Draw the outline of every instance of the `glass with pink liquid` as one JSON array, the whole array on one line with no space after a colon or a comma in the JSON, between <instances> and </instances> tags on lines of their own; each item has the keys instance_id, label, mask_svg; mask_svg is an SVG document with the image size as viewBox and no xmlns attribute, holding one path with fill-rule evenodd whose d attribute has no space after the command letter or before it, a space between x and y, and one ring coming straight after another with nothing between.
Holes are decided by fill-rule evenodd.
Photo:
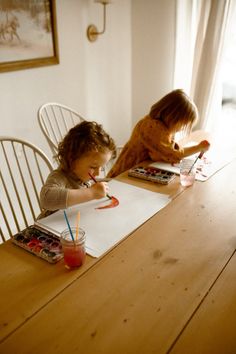
<instances>
[{"instance_id":1,"label":"glass with pink liquid","mask_svg":"<svg viewBox=\"0 0 236 354\"><path fill-rule=\"evenodd\" d=\"M84 263L86 255L85 244L85 232L80 227L79 229L78 236L76 236L76 228L71 227L71 230L73 235L74 241L72 239L69 229L64 230L61 235L61 242L62 248L64 255L64 259L65 267L68 269L74 269L79 267Z\"/></svg>"},{"instance_id":2,"label":"glass with pink liquid","mask_svg":"<svg viewBox=\"0 0 236 354\"><path fill-rule=\"evenodd\" d=\"M188 187L193 185L195 180L196 170L195 166L192 167L194 161L189 159L183 159L180 163L180 182L183 187Z\"/></svg>"}]
</instances>

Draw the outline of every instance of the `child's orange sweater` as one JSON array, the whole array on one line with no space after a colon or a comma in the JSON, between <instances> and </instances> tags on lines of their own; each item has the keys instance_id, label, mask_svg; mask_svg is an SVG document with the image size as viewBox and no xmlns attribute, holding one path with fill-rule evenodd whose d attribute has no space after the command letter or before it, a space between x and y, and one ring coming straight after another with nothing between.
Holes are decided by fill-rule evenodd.
<instances>
[{"instance_id":1,"label":"child's orange sweater","mask_svg":"<svg viewBox=\"0 0 236 354\"><path fill-rule=\"evenodd\" d=\"M154 119L147 115L137 123L128 142L127 142L122 150L120 155L112 168L106 177L115 177L121 173L146 160L150 159L154 161L163 161L171 163L179 162L183 157L183 151L173 139L172 135L164 123L158 119Z\"/></svg>"}]
</instances>

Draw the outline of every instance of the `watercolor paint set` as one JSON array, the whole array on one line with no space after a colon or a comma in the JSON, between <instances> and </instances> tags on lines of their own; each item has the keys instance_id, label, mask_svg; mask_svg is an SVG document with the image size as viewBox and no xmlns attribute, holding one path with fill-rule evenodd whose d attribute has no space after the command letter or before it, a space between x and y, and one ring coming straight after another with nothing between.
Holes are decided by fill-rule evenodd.
<instances>
[{"instance_id":1,"label":"watercolor paint set","mask_svg":"<svg viewBox=\"0 0 236 354\"><path fill-rule=\"evenodd\" d=\"M141 166L139 166L129 170L128 173L129 176L135 177L153 182L163 184L167 184L171 182L176 176L176 174L172 172L166 171L155 167L149 166L145 167Z\"/></svg>"},{"instance_id":2,"label":"watercolor paint set","mask_svg":"<svg viewBox=\"0 0 236 354\"><path fill-rule=\"evenodd\" d=\"M43 231L39 229L34 226L31 226L14 235L12 239L13 243L31 253L51 263L55 263L59 261L59 260L63 258L63 254L62 249L59 238L53 234L47 231Z\"/></svg>"}]
</instances>

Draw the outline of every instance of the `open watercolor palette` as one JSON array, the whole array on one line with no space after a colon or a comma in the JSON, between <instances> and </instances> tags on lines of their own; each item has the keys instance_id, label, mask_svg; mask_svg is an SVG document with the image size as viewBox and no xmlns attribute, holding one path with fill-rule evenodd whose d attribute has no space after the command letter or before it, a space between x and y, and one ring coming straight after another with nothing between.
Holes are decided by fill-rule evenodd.
<instances>
[{"instance_id":1,"label":"open watercolor palette","mask_svg":"<svg viewBox=\"0 0 236 354\"><path fill-rule=\"evenodd\" d=\"M163 170L155 167L149 166L145 167L141 166L139 166L129 170L128 173L129 176L135 177L153 182L163 184L167 184L171 182L175 177L175 173L168 171Z\"/></svg>"},{"instance_id":2,"label":"open watercolor palette","mask_svg":"<svg viewBox=\"0 0 236 354\"><path fill-rule=\"evenodd\" d=\"M13 236L12 240L14 244L47 261L50 263L55 263L59 261L59 260L63 258L63 254L59 238L53 234L47 231L38 230L35 226L31 226Z\"/></svg>"}]
</instances>

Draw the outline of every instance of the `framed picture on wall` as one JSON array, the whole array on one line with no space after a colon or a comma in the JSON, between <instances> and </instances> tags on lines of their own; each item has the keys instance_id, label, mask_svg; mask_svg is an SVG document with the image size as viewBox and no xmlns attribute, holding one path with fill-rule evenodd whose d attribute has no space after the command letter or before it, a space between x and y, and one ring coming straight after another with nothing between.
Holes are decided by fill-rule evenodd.
<instances>
[{"instance_id":1,"label":"framed picture on wall","mask_svg":"<svg viewBox=\"0 0 236 354\"><path fill-rule=\"evenodd\" d=\"M0 0L0 72L10 71L57 64L59 63L58 42L57 36L56 13L55 0L26 0L22 1L16 0Z\"/></svg>"}]
</instances>

